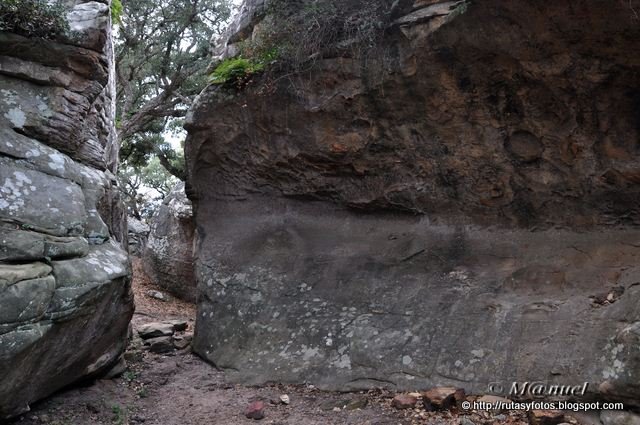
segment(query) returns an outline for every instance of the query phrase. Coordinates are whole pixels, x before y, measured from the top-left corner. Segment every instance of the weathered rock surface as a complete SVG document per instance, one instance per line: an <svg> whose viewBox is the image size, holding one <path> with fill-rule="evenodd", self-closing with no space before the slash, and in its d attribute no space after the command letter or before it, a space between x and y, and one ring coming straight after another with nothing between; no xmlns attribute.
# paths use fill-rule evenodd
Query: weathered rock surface
<svg viewBox="0 0 640 425"><path fill-rule="evenodd" d="M562 411L552 410L532 410L528 412L528 417L530 425L558 425L564 422L565 416Z"/></svg>
<svg viewBox="0 0 640 425"><path fill-rule="evenodd" d="M184 332L188 327L188 322L181 320L171 320L171 321L147 323L141 326L136 330L142 339L147 339L165 336L172 336L176 332Z"/></svg>
<svg viewBox="0 0 640 425"><path fill-rule="evenodd" d="M117 153L113 123L113 88L109 6L104 2L70 1L69 19L72 30L77 31L72 39L49 41L0 32L0 420L28 410L30 404L83 377L99 373L116 363L125 347L128 325L133 309L128 258L123 246L126 241L126 223L118 199L114 175Z"/></svg>
<svg viewBox="0 0 640 425"><path fill-rule="evenodd" d="M619 411L602 411L600 417L603 425L640 425L640 415L631 412Z"/></svg>
<svg viewBox="0 0 640 425"><path fill-rule="evenodd" d="M133 217L127 217L128 229L128 246L130 255L138 257L142 257L147 243L148 236L150 232L150 226L145 223L144 222Z"/></svg>
<svg viewBox="0 0 640 425"><path fill-rule="evenodd" d="M466 393L463 389L452 387L438 387L429 390L423 393L423 401L424 405L427 410L441 410L448 409L465 400Z"/></svg>
<svg viewBox="0 0 640 425"><path fill-rule="evenodd" d="M138 329L138 333L142 339L147 339L159 337L164 336L171 336L174 334L175 330L173 325L169 323L157 323L153 323L145 324Z"/></svg>
<svg viewBox="0 0 640 425"><path fill-rule="evenodd" d="M187 301L196 302L196 283L194 274L193 255L193 247L195 228L192 215L192 206L185 193L184 183L179 183L167 197L152 220L150 232L143 258L144 270L156 284L172 294Z"/></svg>
<svg viewBox="0 0 640 425"><path fill-rule="evenodd" d="M245 412L245 417L249 419L260 420L265 417L265 410L266 406L263 401L258 400L251 403L246 407Z"/></svg>
<svg viewBox="0 0 640 425"><path fill-rule="evenodd" d="M411 409L415 407L418 401L416 397L410 395L404 394L399 394L393 398L392 403L392 407L399 409Z"/></svg>
<svg viewBox="0 0 640 425"><path fill-rule="evenodd" d="M149 351L153 353L159 354L172 352L176 349L174 346L172 336L161 336L145 340L144 345L149 347Z"/></svg>
<svg viewBox="0 0 640 425"><path fill-rule="evenodd" d="M307 382L329 389L356 389L383 385L404 390L448 385L484 394L489 383L536 381L572 384L590 382L589 395L606 392L606 397L637 404L640 399L640 227L639 145L640 56L629 53L637 50L640 30L626 2L557 2L540 6L536 2L487 0L480 2L397 2L379 53L363 60L344 54L319 59L308 80L280 79L266 91L258 83L243 92L212 86L201 95L189 118L187 152L189 187L198 229L196 264L200 295L194 350L241 382ZM248 37L257 17L246 18L238 38ZM593 303L593 297L611 293L611 302Z"/></svg>

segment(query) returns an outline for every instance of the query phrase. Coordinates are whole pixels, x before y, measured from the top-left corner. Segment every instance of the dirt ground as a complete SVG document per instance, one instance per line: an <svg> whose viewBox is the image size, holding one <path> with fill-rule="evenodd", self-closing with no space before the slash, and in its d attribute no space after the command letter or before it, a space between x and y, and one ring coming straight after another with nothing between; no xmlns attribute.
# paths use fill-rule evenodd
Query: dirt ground
<svg viewBox="0 0 640 425"><path fill-rule="evenodd" d="M383 390L346 394L322 392L310 386L291 386L277 385L258 387L246 387L227 383L224 374L191 353L190 348L163 354L154 354L142 348L139 338L132 341L126 354L127 368L118 378L94 381L66 390L32 406L32 411L17 419L13 424L36 425L90 425L94 424L115 425L139 424L170 425L226 425L255 423L304 425L323 424L383 425L434 424L448 425L513 424L527 424L526 417L521 413L494 415L483 412L459 414L453 411L435 413L417 409L397 410L390 405L394 394ZM138 260L134 262L134 289L137 307L133 322L134 330L146 323L172 319L187 320L189 325L185 334L192 332L195 318L195 306L172 298L164 302L152 298L146 293L150 290L158 290L142 271ZM259 421L246 418L244 412L249 402L260 400L266 403L265 418ZM288 405L281 402L279 397L286 394L291 399Z"/></svg>

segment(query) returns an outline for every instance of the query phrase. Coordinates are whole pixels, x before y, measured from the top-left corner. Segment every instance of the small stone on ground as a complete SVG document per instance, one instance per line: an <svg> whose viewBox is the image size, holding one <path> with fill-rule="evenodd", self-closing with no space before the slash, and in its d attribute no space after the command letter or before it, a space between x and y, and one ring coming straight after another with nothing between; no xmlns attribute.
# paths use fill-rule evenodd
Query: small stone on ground
<svg viewBox="0 0 640 425"><path fill-rule="evenodd" d="M262 401L255 401L250 403L245 410L245 416L250 419L259 420L265 418L265 403Z"/></svg>
<svg viewBox="0 0 640 425"><path fill-rule="evenodd" d="M416 397L406 394L399 394L394 397L391 405L397 409L411 409L415 407L417 403L418 399Z"/></svg>

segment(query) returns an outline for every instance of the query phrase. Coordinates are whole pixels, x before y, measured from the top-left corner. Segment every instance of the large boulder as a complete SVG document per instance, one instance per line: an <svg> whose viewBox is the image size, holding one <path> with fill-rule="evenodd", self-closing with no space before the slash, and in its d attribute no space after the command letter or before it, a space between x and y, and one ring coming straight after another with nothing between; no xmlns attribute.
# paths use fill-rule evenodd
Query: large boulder
<svg viewBox="0 0 640 425"><path fill-rule="evenodd" d="M149 234L151 229L149 225L142 221L130 216L127 218L128 230L128 246L130 255L137 257L142 257L146 246Z"/></svg>
<svg viewBox="0 0 640 425"><path fill-rule="evenodd" d="M99 374L116 362L126 346L128 324L134 309L130 283L130 267L126 249L126 220L119 199L114 175L118 151L114 128L114 84L110 13L108 2L77 1L68 2L72 38L53 41L0 32L0 421L28 410L30 404L82 378Z"/></svg>
<svg viewBox="0 0 640 425"><path fill-rule="evenodd" d="M194 303L196 299L196 283L194 275L193 254L193 246L195 229L192 214L192 205L186 195L184 183L178 183L165 199L154 216L151 223L151 230L143 257L143 266L146 273L157 285L176 296Z"/></svg>
<svg viewBox="0 0 640 425"><path fill-rule="evenodd" d="M640 57L637 52L640 28L627 2L578 1L539 4L532 1L400 1L395 2L377 47L358 55L351 40L340 40L299 74L255 76L246 88L211 86L201 94L189 117L187 146L188 192L194 204L197 229L196 270L200 294L194 350L240 382L307 382L329 389L350 390L379 386L410 389L449 385L477 392L507 393L513 381L539 381L569 385L588 383L589 395L640 403L640 285L640 171L638 109L640 94ZM255 15L256 8L245 7L253 15L240 20L242 31L227 38L231 44L252 38L266 25L270 8ZM294 8L287 23L272 22L270 31L289 27L297 12ZM347 0L340 5L357 10L357 0ZM360 22L364 9L346 20ZM310 12L304 1L290 4ZM388 1L365 2L383 7Z"/></svg>

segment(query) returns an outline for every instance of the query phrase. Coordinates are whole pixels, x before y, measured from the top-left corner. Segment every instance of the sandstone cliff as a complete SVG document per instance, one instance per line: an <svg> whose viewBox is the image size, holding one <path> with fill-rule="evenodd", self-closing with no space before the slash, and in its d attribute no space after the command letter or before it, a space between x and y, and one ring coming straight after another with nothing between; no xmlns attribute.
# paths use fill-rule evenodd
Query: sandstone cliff
<svg viewBox="0 0 640 425"><path fill-rule="evenodd" d="M640 398L640 284L640 149L640 60L640 26L627 2L460 1L416 1L393 2L377 54L354 55L339 47L323 55L302 75L256 77L245 90L211 86L201 95L189 118L187 152L190 196L194 202L198 239L196 254L200 299L194 350L240 381L255 383L274 380L311 383L332 389L354 389L382 385L406 389L450 384L485 393L490 382L503 383L505 392L513 380L590 384L588 393L637 403ZM237 52L238 43L253 37L270 16L262 1L248 1L226 44L215 49L222 55ZM305 1L290 3L304 9Z"/></svg>
<svg viewBox="0 0 640 425"><path fill-rule="evenodd" d="M472 218L474 222L522 227L564 225L639 224L638 148L639 56L631 53L638 48L638 25L628 5L583 1L571 6L561 3L539 7L532 2L449 2L418 1L403 10L395 10L380 52L358 59L339 51L317 63L310 76L280 79L277 91L259 96L259 88L239 97L208 90L193 113L191 153L198 161L190 170L194 181L217 182L204 196L236 198L256 191L273 193L292 198L320 199L362 210L390 210L428 215L434 219ZM227 51L235 52L239 37L250 37L263 2L248 2ZM196 135L198 129L206 129L216 144Z"/></svg>
<svg viewBox="0 0 640 425"><path fill-rule="evenodd" d="M68 1L71 36L53 42L0 31L0 419L26 411L31 403L84 377L98 373L116 361L125 347L129 321L134 310L130 288L130 268L126 250L126 220L118 199L114 175L118 153L114 129L114 90L110 11L108 0L90 1Z"/></svg>

